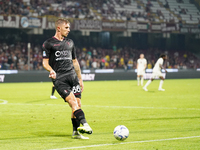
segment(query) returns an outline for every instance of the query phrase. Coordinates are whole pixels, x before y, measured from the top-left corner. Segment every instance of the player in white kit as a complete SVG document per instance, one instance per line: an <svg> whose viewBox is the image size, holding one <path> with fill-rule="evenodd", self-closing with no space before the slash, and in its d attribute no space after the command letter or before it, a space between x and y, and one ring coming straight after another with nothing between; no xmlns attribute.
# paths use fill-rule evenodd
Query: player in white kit
<svg viewBox="0 0 200 150"><path fill-rule="evenodd" d="M156 76L160 78L161 79L158 90L161 91L165 91L165 89L162 89L163 81L164 83L164 78L161 72L161 69L164 69L166 73L167 71L163 66L164 60L167 59L167 56L163 54L164 55L161 55L159 59L157 61L153 69L153 72L150 80L148 80L148 81L143 88L145 91L148 91L147 86L153 81Z"/></svg>
<svg viewBox="0 0 200 150"><path fill-rule="evenodd" d="M138 87L140 84L140 77L141 79L141 84L143 87L143 81L144 81L143 77L145 73L145 70L147 66L147 62L145 58L144 59L144 54L140 54L140 57L137 61L137 75Z"/></svg>

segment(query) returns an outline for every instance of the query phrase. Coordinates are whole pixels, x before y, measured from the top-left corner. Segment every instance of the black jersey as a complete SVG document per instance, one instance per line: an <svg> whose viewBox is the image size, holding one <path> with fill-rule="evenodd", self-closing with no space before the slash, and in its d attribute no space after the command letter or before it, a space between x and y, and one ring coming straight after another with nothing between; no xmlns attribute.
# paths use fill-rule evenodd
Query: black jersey
<svg viewBox="0 0 200 150"><path fill-rule="evenodd" d="M74 73L74 68L72 60L76 58L76 52L74 44L72 40L67 38L64 38L62 42L54 37L52 37L44 42L42 47L43 53L43 58L49 58L49 64L55 72L60 74L65 74Z"/></svg>

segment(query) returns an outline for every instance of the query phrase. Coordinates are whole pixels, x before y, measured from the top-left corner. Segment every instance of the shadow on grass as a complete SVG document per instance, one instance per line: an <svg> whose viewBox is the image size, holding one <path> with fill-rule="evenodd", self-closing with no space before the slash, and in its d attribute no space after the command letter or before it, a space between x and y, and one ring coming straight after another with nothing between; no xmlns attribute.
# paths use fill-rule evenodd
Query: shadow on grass
<svg viewBox="0 0 200 150"><path fill-rule="evenodd" d="M72 138L70 137L73 135L64 133L56 132L50 132L46 131L46 133L44 130L43 132L39 132L31 133L34 135L40 137L65 137Z"/></svg>
<svg viewBox="0 0 200 150"><path fill-rule="evenodd" d="M72 135L70 134L68 134L57 132L58 133L54 132L36 132L34 133L30 133L34 136L29 135L31 136L24 136L5 138L0 138L0 140L13 140L28 139L34 139L40 137L40 138L45 137L63 137L61 138L65 137L63 138L68 138L70 139Z"/></svg>
<svg viewBox="0 0 200 150"><path fill-rule="evenodd" d="M155 91L151 90L146 91L148 92L144 91L147 93L155 93Z"/></svg>

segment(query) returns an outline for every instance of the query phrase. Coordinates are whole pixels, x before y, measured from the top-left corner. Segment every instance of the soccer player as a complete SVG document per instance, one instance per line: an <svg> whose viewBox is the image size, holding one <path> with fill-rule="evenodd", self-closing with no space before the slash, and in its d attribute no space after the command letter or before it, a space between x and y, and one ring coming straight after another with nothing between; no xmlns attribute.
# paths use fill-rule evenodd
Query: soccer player
<svg viewBox="0 0 200 150"><path fill-rule="evenodd" d="M55 86L53 84L52 89L52 90L50 98L53 99L57 99L57 98L54 94L55 90Z"/></svg>
<svg viewBox="0 0 200 150"><path fill-rule="evenodd" d="M153 72L150 80L148 80L148 81L143 88L145 91L148 91L147 86L153 81L156 76L157 76L161 79L158 90L161 91L165 91L165 89L162 89L163 81L164 83L164 78L161 72L161 69L164 69L167 74L167 71L163 66L164 59L165 61L167 58L168 57L164 54L163 53L157 61L153 69Z"/></svg>
<svg viewBox="0 0 200 150"><path fill-rule="evenodd" d="M147 62L145 58L144 59L144 54L140 54L140 57L137 61L137 75L138 87L140 84L140 77L141 79L141 83L142 87L143 85L144 78L143 77L145 73L145 70L147 66Z"/></svg>
<svg viewBox="0 0 200 150"><path fill-rule="evenodd" d="M73 131L72 138L79 139L90 139L80 134L82 133L92 134L93 131L87 122L83 111L81 108L81 93L84 89L84 85L82 80L80 67L78 61L76 57L76 51L75 46L72 40L66 37L70 31L70 23L67 19L59 18L55 23L55 27L56 31L54 36L48 39L44 42L42 47L43 53L43 66L46 70L50 72L48 77L52 78L53 85L59 94L64 100L64 101L68 103L72 110L71 119L73 127ZM82 124L82 126L79 125Z"/></svg>

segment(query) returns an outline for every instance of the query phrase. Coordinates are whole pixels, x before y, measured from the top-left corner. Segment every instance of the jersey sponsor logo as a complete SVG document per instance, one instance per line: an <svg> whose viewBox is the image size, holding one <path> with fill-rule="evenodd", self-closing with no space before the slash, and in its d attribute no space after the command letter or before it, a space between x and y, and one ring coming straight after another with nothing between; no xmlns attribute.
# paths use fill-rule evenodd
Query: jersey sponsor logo
<svg viewBox="0 0 200 150"><path fill-rule="evenodd" d="M64 56L68 56L69 55L69 51L56 51L55 54L56 57Z"/></svg>
<svg viewBox="0 0 200 150"><path fill-rule="evenodd" d="M57 51L55 52L55 56L59 58L56 58L56 61L60 60L64 60L68 59L72 60L72 57L70 51L66 50L62 51Z"/></svg>
<svg viewBox="0 0 200 150"><path fill-rule="evenodd" d="M57 58L56 61L61 60L68 60L66 59L72 60L70 58L62 57L64 58L61 57L59 58Z"/></svg>
<svg viewBox="0 0 200 150"><path fill-rule="evenodd" d="M45 57L46 56L46 52L44 50L43 52L43 56Z"/></svg>

